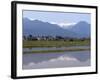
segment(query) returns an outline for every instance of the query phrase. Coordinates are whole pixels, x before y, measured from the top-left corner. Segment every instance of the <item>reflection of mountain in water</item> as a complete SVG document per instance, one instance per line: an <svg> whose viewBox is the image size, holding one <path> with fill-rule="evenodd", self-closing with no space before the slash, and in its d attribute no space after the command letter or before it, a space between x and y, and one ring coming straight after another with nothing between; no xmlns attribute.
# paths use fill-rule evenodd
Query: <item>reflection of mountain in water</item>
<svg viewBox="0 0 100 80"><path fill-rule="evenodd" d="M89 66L90 64L90 51L78 51L76 52L71 52L57 53L50 53L44 54L40 53L36 54L24 54L23 57L23 66L27 65L25 66L28 66L26 68L31 65L33 65L33 68L44 68L42 67L47 68L48 68L52 65L55 65L51 67L56 67L54 66L59 67L66 67L70 66L68 67L83 66ZM45 66L48 65L50 66ZM39 67L34 67L37 66Z"/></svg>

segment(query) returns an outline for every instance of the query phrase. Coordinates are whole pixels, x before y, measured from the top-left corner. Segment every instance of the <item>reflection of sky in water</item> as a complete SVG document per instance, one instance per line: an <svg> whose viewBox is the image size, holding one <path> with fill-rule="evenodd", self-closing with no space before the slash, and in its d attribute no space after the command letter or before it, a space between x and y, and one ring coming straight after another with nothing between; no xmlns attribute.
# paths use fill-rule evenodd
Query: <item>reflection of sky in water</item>
<svg viewBox="0 0 100 80"><path fill-rule="evenodd" d="M31 69L46 68L53 68L66 67L70 67L85 66L89 66L90 64L90 51L77 51L75 52L70 52L56 53L50 53L44 54L40 53L36 54L24 54L23 57L23 69Z"/></svg>
<svg viewBox="0 0 100 80"><path fill-rule="evenodd" d="M44 47L40 48L42 47L38 48L40 47L36 48L24 48L23 51L27 51L40 50L53 50L66 49L76 49L74 48L86 49L90 47L91 46L70 46L68 47L50 47L46 48L48 47Z"/></svg>

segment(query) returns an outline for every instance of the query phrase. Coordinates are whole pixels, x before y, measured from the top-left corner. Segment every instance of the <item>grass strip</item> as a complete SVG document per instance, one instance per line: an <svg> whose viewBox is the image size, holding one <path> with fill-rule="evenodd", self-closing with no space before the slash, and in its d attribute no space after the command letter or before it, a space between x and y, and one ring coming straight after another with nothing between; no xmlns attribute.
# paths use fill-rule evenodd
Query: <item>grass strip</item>
<svg viewBox="0 0 100 80"><path fill-rule="evenodd" d="M39 50L31 51L23 52L24 54L29 53L57 53L69 51L81 51L90 50L90 48L85 49L75 48L76 49L71 49L59 50Z"/></svg>
<svg viewBox="0 0 100 80"><path fill-rule="evenodd" d="M27 48L38 47L61 47L74 46L85 46L90 45L90 41L88 40L80 41L82 40L76 41L46 41L42 40L40 41L23 41L23 48Z"/></svg>

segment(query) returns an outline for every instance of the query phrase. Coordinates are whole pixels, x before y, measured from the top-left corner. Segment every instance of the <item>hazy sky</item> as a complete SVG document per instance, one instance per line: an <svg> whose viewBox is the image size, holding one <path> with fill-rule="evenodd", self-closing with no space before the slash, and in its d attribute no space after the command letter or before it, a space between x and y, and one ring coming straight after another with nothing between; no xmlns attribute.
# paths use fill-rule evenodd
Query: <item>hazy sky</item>
<svg viewBox="0 0 100 80"><path fill-rule="evenodd" d="M23 13L23 17L26 18L33 19L31 20L37 19L45 22L49 22L62 23L76 23L81 21L85 21L89 23L92 23L90 22L91 20L91 14L81 13L71 13L57 12L52 12L38 11L32 11L24 10Z"/></svg>

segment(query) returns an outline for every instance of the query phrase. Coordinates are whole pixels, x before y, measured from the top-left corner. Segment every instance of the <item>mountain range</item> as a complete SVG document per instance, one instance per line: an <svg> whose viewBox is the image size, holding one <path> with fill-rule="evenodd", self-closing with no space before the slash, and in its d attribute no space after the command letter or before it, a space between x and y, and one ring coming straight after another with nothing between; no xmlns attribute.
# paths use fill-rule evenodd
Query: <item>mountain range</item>
<svg viewBox="0 0 100 80"><path fill-rule="evenodd" d="M44 22L39 20L31 20L27 18L23 18L23 34L26 35L32 34L33 35L42 35L49 36L47 35L52 36L57 36L55 35L59 36L74 37L79 38L86 37L86 38L90 36L90 24L86 23L88 22L82 21L81 21L74 25L70 26L68 27L70 28L65 28L67 29L60 27L60 26L56 24L52 24L48 22Z"/></svg>

